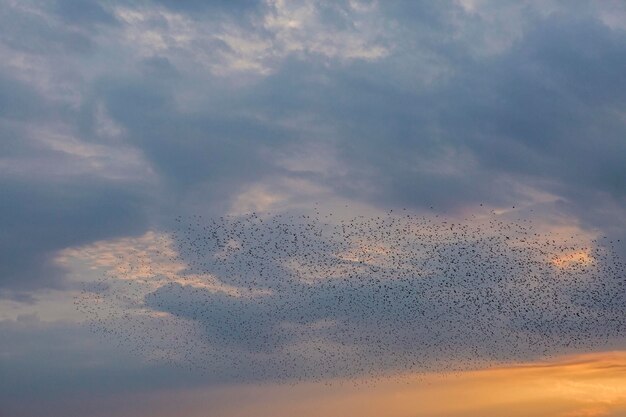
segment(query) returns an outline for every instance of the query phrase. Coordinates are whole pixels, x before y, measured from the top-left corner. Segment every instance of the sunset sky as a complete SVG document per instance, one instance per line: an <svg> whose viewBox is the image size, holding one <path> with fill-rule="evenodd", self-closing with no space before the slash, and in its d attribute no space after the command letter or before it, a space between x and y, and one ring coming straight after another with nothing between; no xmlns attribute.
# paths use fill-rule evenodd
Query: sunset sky
<svg viewBox="0 0 626 417"><path fill-rule="evenodd" d="M186 330L207 324L148 302L149 295L180 287L183 304L195 302L186 288L216 296L217 303L230 298L273 296L268 288L240 288L217 275L195 273L172 232L179 218L246 218L251 212L297 214L319 210L339 218L383 216L393 210L474 227L486 218L530 222L554 243L568 236L577 246L544 260L561 281L551 287L560 300L580 290L568 277L573 268L592 268L600 263L592 248L610 244L617 258L626 263L626 1L389 0L0 0L0 417L156 417L313 416L336 417L626 417L626 318L615 332L580 345L553 344L544 355L522 350L499 360L479 358L469 366L455 366L460 359L442 346L431 351L439 360L409 367L380 365L356 374L338 360L323 378L309 378L305 361L290 369L288 380L254 366L257 357L281 353L254 350L245 331L233 328L228 347L211 345L210 334L190 337ZM607 266L617 276L597 276L589 298L602 335L605 317L626 311L625 270ZM207 340L205 347L219 351L217 356L185 355L177 347ZM366 238L359 250L384 266L388 253ZM486 343L472 339L491 359L503 352ZM333 327L339 319L330 312L314 325ZM226 357L241 363L235 378L227 370ZM540 306L559 318L567 313L554 306ZM255 310L228 310L221 314L254 315ZM349 252L332 254L342 259L359 259ZM367 313L384 321L384 310ZM287 349L306 340L288 340ZM563 338L578 336L565 328Z"/></svg>

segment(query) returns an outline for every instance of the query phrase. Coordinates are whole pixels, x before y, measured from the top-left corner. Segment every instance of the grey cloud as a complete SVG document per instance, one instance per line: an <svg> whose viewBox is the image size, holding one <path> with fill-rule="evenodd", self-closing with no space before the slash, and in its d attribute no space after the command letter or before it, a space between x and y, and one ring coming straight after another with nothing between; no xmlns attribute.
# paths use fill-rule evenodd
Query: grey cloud
<svg viewBox="0 0 626 417"><path fill-rule="evenodd" d="M112 13L103 6L100 1L94 0L80 1L82 0L57 0L55 4L55 11L65 22L81 26L86 26L96 24L112 24L116 22L116 19Z"/></svg>
<svg viewBox="0 0 626 417"><path fill-rule="evenodd" d="M400 217L385 220L387 227L372 219L361 225L358 220L347 222L343 233L365 236L384 246L388 232L394 245L409 245L412 251L389 254L392 266L364 267L356 262L338 258L349 246L328 229L324 239L317 232L320 225L314 220L295 220L284 223L270 218L260 222L253 216L207 224L198 218L182 224L177 240L179 250L189 267L185 274L202 276L208 273L226 283L243 289L270 290L268 294L240 297L195 286L171 283L145 296L145 306L197 324L205 333L197 339L192 336L180 349L197 362L206 362L202 352L205 347L237 351L241 357L269 355L275 362L261 360L257 365L240 370L236 358L232 368L245 379L250 373L268 379L344 376L397 368L413 370L442 369L449 364L474 363L484 360L517 361L574 349L592 349L613 344L621 337L626 291L620 278L625 266L613 252L613 242L603 239L589 248L593 264L577 264L566 269L552 268L545 259L567 253L569 244L546 244L543 237L524 237L524 247L508 244L511 223L491 231L500 220L494 219L486 236L480 227L458 239L429 240L426 236L410 244L393 238L404 225ZM222 263L217 255L233 237L242 244ZM323 345L325 358L319 363L311 352L297 350L303 345ZM301 282L299 273L287 267L292 261L316 277L312 282ZM302 363L296 367L291 361L295 355ZM426 226L426 234L435 231ZM223 361L233 360L221 355Z"/></svg>
<svg viewBox="0 0 626 417"><path fill-rule="evenodd" d="M43 9L41 14L36 12L39 8L37 3L31 4L24 2L20 4L9 4L10 2L3 1L4 4L0 13L0 20L4 29L0 33L0 41L7 47L11 48L20 53L48 55L59 54L83 54L93 51L94 44L89 36L70 27L65 26L62 22L52 19L46 20L47 17L51 17L50 12Z"/></svg>
<svg viewBox="0 0 626 417"><path fill-rule="evenodd" d="M238 13L249 11L253 11L262 7L263 2L258 0L248 0L233 2L226 0L213 0L209 1L197 0L186 0L182 1L170 0L157 0L154 2L176 11L188 13L205 12L215 12Z"/></svg>
<svg viewBox="0 0 626 417"><path fill-rule="evenodd" d="M144 206L145 195L137 189L120 189L114 185L101 182L40 183L9 181L4 180L0 185L3 198L0 204L0 222L4 236L0 244L0 294L13 297L26 295L39 288L63 288L63 272L53 261L55 252L65 248L115 236L133 234L143 230L147 225Z"/></svg>
<svg viewBox="0 0 626 417"><path fill-rule="evenodd" d="M502 56L473 66L452 86L449 107L441 112L445 124L451 127L448 139L467 146L480 161L483 169L531 177L552 182L553 190L559 194L577 199L577 203L588 206L594 203L593 193L602 190L622 201L625 190L621 180L626 174L622 160L626 150L620 138L625 132L614 110L624 101L624 75L614 69L624 66L622 49L624 33L614 32L594 21L565 22L555 17L540 23L518 44Z"/></svg>
<svg viewBox="0 0 626 417"><path fill-rule="evenodd" d="M70 119L65 108L55 108L51 102L23 83L3 76L0 98L3 104L0 111L0 131L3 137L1 144L3 177L0 183L0 224L3 232L0 241L0 296L16 297L26 299L32 296L32 292L40 288L59 288L63 286L63 272L53 261L56 251L71 246L121 234L135 233L146 227L145 211L146 192L128 183L115 183L97 175L84 175L77 179L70 170L78 166L69 154L47 146L37 135L55 134L49 126L52 120L61 123ZM44 126L41 133L28 131L38 125Z"/></svg>
<svg viewBox="0 0 626 417"><path fill-rule="evenodd" d="M325 124L336 130L335 142L342 151L342 160L357 175L364 175L372 188L383 192L374 194L377 201L421 204L421 200L448 206L479 201L512 202L521 197L493 181L503 174L518 178L518 182L546 189L588 205L594 200L593 193L602 190L622 201L624 191L623 126L618 109L624 101L623 57L624 33L610 29L594 19L569 19L558 15L542 19L535 17L524 36L502 53L478 59L466 55L463 43L445 45L443 51L443 70L452 65L453 74L431 86L415 89L394 87L410 81L406 78L397 79L396 67L386 65L386 61L351 65L347 68L330 68L290 62L256 89L253 95L260 101L272 103L273 107L261 109L274 117L294 117L305 114L316 123ZM455 176L422 169L421 162L437 159L449 149L476 162L473 166L461 167ZM457 163L443 159L440 167ZM437 196L438 190L451 190L444 196ZM367 71L377 74L377 78L367 77Z"/></svg>
<svg viewBox="0 0 626 417"><path fill-rule="evenodd" d="M0 413L15 416L31 416L44 414L52 416L72 416L97 415L106 416L115 411L124 412L136 405L142 393L152 390L189 386L207 382L207 377L157 363L149 362L134 354L122 351L115 344L91 332L86 325L69 322L45 322L34 316L22 316L14 321L0 321L0 330L4 336L0 342L3 359L0 363L0 371L4 377L0 379Z"/></svg>
<svg viewBox="0 0 626 417"><path fill-rule="evenodd" d="M258 18L273 11L263 2L189 1L117 2L139 12L158 11L144 26L118 21L111 2L60 0L45 5L40 2L2 2L0 17L0 157L14 165L27 161L17 175L4 173L0 185L0 296L29 300L42 288L62 288L64 272L51 262L57 250L103 239L140 233L149 226L153 216L168 220L180 212L199 209L188 202L196 198L206 204L198 210L223 211L245 186L277 177L304 178L333 191L336 195L381 206L449 210L480 202L506 207L529 198L516 188L517 184L552 193L559 199L552 208L575 218L587 229L601 229L610 237L625 242L626 148L623 108L626 100L626 32L617 25L608 27L603 16L617 11L614 3L554 2L548 3L488 2L469 12L455 2L380 2L372 17L383 28L361 43L351 10L345 3L313 3L319 21L291 38L287 28L281 35L259 25ZM96 169L76 172L70 155L30 139L28 128L52 129L55 122L62 125L82 143L135 150L155 172L154 182L104 179ZM208 333L225 335L223 346L262 351L258 343L240 343L251 334L227 333L228 314L238 311L240 323L269 338L276 336L274 324L261 318L272 313L258 305L201 294L216 305L215 314L225 320L218 324L203 322ZM275 158L282 150L324 145L336 151L336 165L321 174L293 172L279 165ZM337 301L329 288L315 288L305 310L311 319L334 318ZM171 287L156 292L163 304L152 306L192 319L188 307L171 304L174 296L198 300L190 289ZM207 32L177 36L162 11L176 12ZM591 291L617 309L624 299L610 281L579 291ZM98 133L98 112L104 110L122 133L111 138ZM381 45L386 53L375 59L343 58L341 53ZM316 30L334 36L323 43L306 43ZM133 38L136 28L153 30L154 39ZM325 54L314 49L336 41L337 51ZM361 301L370 299L374 288L354 294ZM284 320L303 326L296 315L284 314ZM231 43L219 38L222 34L236 36ZM61 179L47 166L65 171ZM38 338L18 339L25 346ZM367 19L359 24L373 27Z"/></svg>
<svg viewBox="0 0 626 417"><path fill-rule="evenodd" d="M105 93L107 108L113 118L129 131L129 140L142 150L164 177L175 185L186 186L204 182L219 182L236 186L243 181L257 178L272 169L260 152L264 147L272 148L286 140L285 131L249 116L227 112L229 108L205 112L200 109L191 113L183 113L175 106L173 97L168 89L155 84L124 80L103 83L102 88ZM212 107L220 107L219 100L223 98L228 104L228 97L216 95L217 103L206 103Z"/></svg>
<svg viewBox="0 0 626 417"><path fill-rule="evenodd" d="M471 30L458 39L448 35L459 18L466 27L485 28L480 14L465 13L461 8L422 2L383 4L381 13L401 27L390 47L389 56L373 61L336 62L310 54L286 55L271 74L237 86L210 74L198 75L168 49L161 54L130 58L131 65L95 77L93 82L77 85L83 99L78 112L44 100L30 88L6 76L2 89L4 118L35 121L58 114L87 140L98 143L104 139L95 133L95 113L100 102L126 133L121 142L138 149L156 170L167 193L181 196L201 185L226 201L246 184L271 175L289 175L267 156L288 146L320 142L336 149L343 173L339 178L309 177L343 195L381 205L450 208L478 202L508 205L523 198L511 184L518 183L549 191L588 207L596 200L593 193L604 192L619 201L624 201L623 126L617 109L623 104L623 32L602 25L587 6L578 16L561 8L546 18L529 6L522 8L523 30L504 51L483 55L469 54L467 44L485 39ZM47 35L46 31L64 33L58 25L27 33L38 38L23 45L17 26L4 32L3 42L15 49L44 55L71 45L71 40ZM110 9L96 2L74 7L64 0L56 5L61 20L109 22ZM350 26L350 14L344 6L320 6L318 13L333 26ZM200 20L197 10L230 9L230 4L161 3ZM193 111L180 109L181 93L193 92L202 97ZM19 14L20 27L33 27L35 16L26 12ZM9 152L32 152L10 140L2 143ZM80 32L94 53L102 46L87 32ZM427 73L435 74L433 81L420 80ZM499 13L491 6L485 6L484 13ZM407 18L422 23L408 26ZM15 129L6 126L7 137ZM119 44L121 55L129 53Z"/></svg>
<svg viewBox="0 0 626 417"><path fill-rule="evenodd" d="M148 191L135 186L129 181L115 182L96 173L78 176L71 169L83 166L72 155L49 146L39 136L53 135L53 125L73 120L65 106L58 106L25 83L11 78L3 74L0 78L0 129L2 136L0 166L3 172L0 184L0 227L2 231L0 242L0 297L30 299L38 288L63 288L63 272L53 261L55 252L67 247L121 234L136 233L144 229L147 223L145 215ZM41 126L41 132L30 131Z"/></svg>
<svg viewBox="0 0 626 417"><path fill-rule="evenodd" d="M155 56L144 59L141 63L141 67L146 73L149 77L160 78L172 79L176 78L180 76L179 72L177 71L175 67L167 58L158 56Z"/></svg>
<svg viewBox="0 0 626 417"><path fill-rule="evenodd" d="M575 348L591 349L613 343L620 335L625 290L617 280L601 281L592 284L542 288L540 296L529 293L525 286L509 282L509 289L499 285L495 278L469 284L460 279L435 275L427 280L374 281L363 277L360 285L339 280L311 285L296 285L279 295L254 298L240 298L173 283L147 296L147 306L198 323L207 334L200 340L190 339L181 350L201 352L205 342L213 349L232 349L240 354L234 361L260 354L275 355L273 360L263 361L242 369L235 363L231 364L236 375L244 379L324 378L407 368L417 371L446 369L450 360L458 366L460 360L479 362L483 360L520 361ZM348 354L336 348L325 346L326 359L319 363L311 353L300 352L300 364L293 363L290 350L299 343L330 343L353 351ZM549 297L553 304L549 306L544 297ZM222 355L222 361L234 360ZM202 353L195 361L203 362ZM209 365L209 372L217 371Z"/></svg>
<svg viewBox="0 0 626 417"><path fill-rule="evenodd" d="M27 120L36 114L41 117L43 112L49 113L49 109L38 94L28 85L4 74L0 73L0 119ZM4 139L2 145L7 145ZM9 136L6 140L12 140Z"/></svg>

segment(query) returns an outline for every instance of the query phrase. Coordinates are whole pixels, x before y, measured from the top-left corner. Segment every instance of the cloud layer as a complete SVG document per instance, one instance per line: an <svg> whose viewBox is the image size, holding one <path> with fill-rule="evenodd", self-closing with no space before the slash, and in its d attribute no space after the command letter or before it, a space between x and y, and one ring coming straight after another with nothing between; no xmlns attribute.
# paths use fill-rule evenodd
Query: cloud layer
<svg viewBox="0 0 626 417"><path fill-rule="evenodd" d="M95 275L109 270L124 276L102 252L122 256L159 241L145 253L175 251L170 235L176 217L201 213L206 218L253 211L304 212L318 203L327 211L370 214L391 209L461 218L482 209L534 218L544 226L558 226L614 242L616 253L626 257L626 102L626 8L620 2L522 1L337 1L190 1L0 0L0 316L9 318L0 323L10 334L23 334L19 346L3 339L1 352L21 352L24 358L0 362L20 382L47 367L36 359L45 354L21 347L95 337L79 326L86 318L77 313L70 322L54 322L58 308L66 308L84 285L91 297L102 293ZM151 265L162 273L147 303L156 327L161 313L189 321L191 312L167 301L179 293L215 302L225 310L246 311L239 319L255 322L263 316L253 302L233 307L241 283L230 282L216 272L191 278L184 270L191 259L163 259ZM116 354L95 352L58 386L74 387L114 367ZM578 289L564 295L575 300L577 291L595 294L596 303L619 307L612 284ZM264 350L233 333L223 339L223 347ZM312 292L310 310L319 311L333 292L321 287ZM0 394L0 403L28 396L26 381L8 394ZM146 363L136 369L137 381L149 381L152 370ZM201 324L194 331L226 333L224 329ZM192 376L175 380L184 385L198 382ZM58 364L72 363L72 357L58 357ZM23 320L36 311L40 321ZM178 281L184 274L196 287ZM271 323L256 323L259 329L271 328ZM41 394L48 388L39 384L34 390ZM75 352L92 350L78 345Z"/></svg>

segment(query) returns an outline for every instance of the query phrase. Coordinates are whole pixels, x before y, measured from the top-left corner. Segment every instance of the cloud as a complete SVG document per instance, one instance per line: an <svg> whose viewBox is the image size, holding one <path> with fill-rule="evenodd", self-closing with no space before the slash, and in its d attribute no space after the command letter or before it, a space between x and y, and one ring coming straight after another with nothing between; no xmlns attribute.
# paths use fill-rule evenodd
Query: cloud
<svg viewBox="0 0 626 417"><path fill-rule="evenodd" d="M625 293L619 274L623 267L603 238L598 241L569 226L507 222L507 214L467 219L394 216L383 214L345 220L338 211L335 220L287 212L276 216L251 214L204 220L198 216L178 224L175 235L149 234L137 239L124 239L63 251L63 264L75 259L106 270L102 291L87 291L77 304L105 333L122 334L116 338L149 357L156 351L174 363L202 366L216 378L302 379L384 373L399 369L417 371L449 369L523 360L570 350L595 349L619 342ZM181 330L186 335L181 339L164 336ZM230 364L225 374L221 366Z"/></svg>
<svg viewBox="0 0 626 417"><path fill-rule="evenodd" d="M55 10L62 19L67 23L80 26L84 25L107 24L115 24L116 20L113 14L103 6L100 2L91 0L87 1L69 0L59 0L55 2Z"/></svg>
<svg viewBox="0 0 626 417"><path fill-rule="evenodd" d="M265 75L272 73L289 55L318 56L327 59L346 61L357 59L370 61L383 58L388 52L382 40L385 36L384 26L377 18L375 5L360 7L358 2L348 2L331 6L313 2L291 3L280 1L259 2L254 8L242 3L233 9L240 9L237 15L223 5L208 6L217 13L202 12L199 19L191 10L195 7L190 3L177 7L169 2L163 2L165 7L159 7L151 4L147 7L119 6L115 10L116 18L123 23L123 36L134 45L138 54L144 56L160 54L184 65L197 65L218 76L230 76L234 73Z"/></svg>
<svg viewBox="0 0 626 417"><path fill-rule="evenodd" d="M216 352L216 375L235 378L223 365L236 359L228 349L248 354L237 370L254 380L254 368L276 375L293 365L288 362L273 369L254 355L311 341L293 336L295 327L315 339L341 344L341 319L359 323L362 334L383 337L356 310L346 315L330 287L320 284L296 287L283 302L267 293L268 308L234 277L191 272L193 257L181 252L175 261L159 264L144 247L155 236L165 237L176 216L201 213L205 216L239 215L251 210L293 212L318 207L337 212L407 208L415 213L430 212L460 217L478 210L479 204L497 211L571 226L586 235L605 236L626 257L624 77L626 35L624 6L615 2L398 1L293 1L148 1L140 2L0 0L0 247L0 296L36 308L48 290L75 291L76 264L58 262L70 253L76 263L100 262L97 268L119 268L104 252L124 259L136 248L151 264L151 285L136 294L137 316L152 314L151 329L176 316L181 329L221 340ZM620 313L624 303L622 287L605 275L595 283L553 288L555 295L588 312L587 331L613 335L614 322L598 322L603 315ZM535 324L535 329L553 328L555 337L566 337L581 329L581 321L558 318L552 310L548 317L522 316ZM382 321L406 323L401 286L388 289L398 309L390 312L375 303L369 305ZM28 328L32 335L18 340L24 346L53 337L44 327L13 322L9 334ZM219 323L198 316L193 305L214 304ZM301 306L311 320L280 312L287 300ZM354 300L367 306L377 289L368 287L354 293ZM18 364L27 364L29 354L45 369L42 353L26 349ZM299 267L295 263L267 265L268 271L284 273ZM291 373L314 374L317 358ZM64 372L57 367L46 374L48 383ZM292 329L287 331L266 317L278 317ZM69 330L56 329L60 339L73 340ZM103 369L81 380L87 387ZM89 282L87 293L97 293L97 283ZM153 358L167 356L151 345ZM240 332L228 333L228 325L240 325ZM549 319L564 325L557 332ZM522 328L524 319L510 324ZM191 303L179 305L178 297Z"/></svg>
<svg viewBox="0 0 626 417"><path fill-rule="evenodd" d="M63 285L63 271L52 262L57 251L70 246L88 242L95 238L104 238L138 231L145 225L139 194L128 189L122 190L105 183L78 184L70 182L62 183L64 192L57 192L48 185L33 184L28 182L10 182L5 180L0 185L5 202L0 206L3 239L0 243L1 250L0 285L3 295L25 295L38 288L58 288Z"/></svg>
<svg viewBox="0 0 626 417"><path fill-rule="evenodd" d="M0 320L0 328L5 336L0 343L0 369L5 377L0 382L0 410L17 416L28 416L48 412L52 415L77 416L96 412L94 405L103 400L108 401L107 412L113 410L124 412L132 398L147 391L179 386L201 381L206 382L206 378L198 379L188 372L169 367L155 361L149 362L141 359L134 353L119 350L115 343L93 334L87 326L63 321L43 322L35 315L21 316L14 320Z"/></svg>

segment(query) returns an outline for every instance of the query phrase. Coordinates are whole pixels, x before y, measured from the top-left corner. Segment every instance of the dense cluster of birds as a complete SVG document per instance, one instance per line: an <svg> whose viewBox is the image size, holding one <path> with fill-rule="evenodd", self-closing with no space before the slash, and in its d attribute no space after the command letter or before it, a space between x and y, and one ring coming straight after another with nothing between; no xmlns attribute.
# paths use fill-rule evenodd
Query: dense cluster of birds
<svg viewBox="0 0 626 417"><path fill-rule="evenodd" d="M239 216L178 218L171 233L157 235L148 253L119 255L118 263L97 282L89 284L75 303L88 316L93 330L108 335L144 357L204 370L217 378L326 379L334 377L369 376L438 370L454 370L520 360L607 344L626 334L626 265L619 260L609 239L587 237L557 230L542 231L528 219L509 219L493 214L464 218L418 215L403 210L376 215L348 217L316 210L298 214L253 213Z"/></svg>

